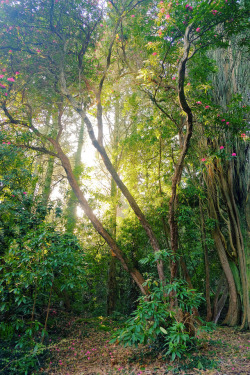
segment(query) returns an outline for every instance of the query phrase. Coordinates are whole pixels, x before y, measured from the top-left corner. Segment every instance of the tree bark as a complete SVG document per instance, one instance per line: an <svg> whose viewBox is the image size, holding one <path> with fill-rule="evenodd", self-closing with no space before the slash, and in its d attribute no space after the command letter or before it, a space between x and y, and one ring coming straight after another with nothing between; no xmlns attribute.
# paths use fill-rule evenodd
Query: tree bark
<svg viewBox="0 0 250 375"><path fill-rule="evenodd" d="M247 265L242 234L241 230L241 226L233 192L233 183L232 164L227 166L227 168L218 163L217 170L218 175L221 189L227 209L228 213L228 224L229 230L228 230L230 242L234 259L236 259L239 267L241 281L242 291L242 301L243 311L242 320L241 324L242 328L250 328L250 312L249 289L247 273Z"/></svg>
<svg viewBox="0 0 250 375"><path fill-rule="evenodd" d="M212 312L210 294L210 275L209 268L208 249L206 244L206 240L205 223L203 209L201 199L199 198L200 217L201 221L201 235L202 245L204 253L205 276L205 287L206 305L207 313L206 317L206 321L211 321L212 317Z"/></svg>
<svg viewBox="0 0 250 375"><path fill-rule="evenodd" d="M227 257L221 235L220 231L217 226L213 231L213 235L220 260L222 267L226 277L228 283L229 293L229 306L228 310L227 315L223 323L230 326L234 326L238 324L239 320L239 312L238 297L236 287L233 276Z"/></svg>
<svg viewBox="0 0 250 375"><path fill-rule="evenodd" d="M220 317L222 311L227 299L228 293L228 286L224 273L223 274L220 279L217 289L216 294L214 299L213 308L213 322L216 323L217 323ZM220 294L222 294L221 296L220 298Z"/></svg>
<svg viewBox="0 0 250 375"><path fill-rule="evenodd" d="M208 206L210 217L215 220L215 226L212 232L212 236L213 236L220 261L223 270L228 284L229 292L229 306L226 318L225 317L224 323L234 327L239 321L239 310L238 297L235 283L233 275L228 260L226 252L226 242L224 237L219 227L219 223L218 216L219 211L217 195L213 165L209 165L207 180L208 198Z"/></svg>

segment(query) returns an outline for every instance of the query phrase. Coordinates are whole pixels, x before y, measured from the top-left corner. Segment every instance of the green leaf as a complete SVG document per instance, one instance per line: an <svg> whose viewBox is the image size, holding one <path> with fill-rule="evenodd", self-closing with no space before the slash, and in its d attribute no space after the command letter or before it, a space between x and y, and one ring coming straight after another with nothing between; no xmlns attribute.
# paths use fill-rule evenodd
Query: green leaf
<svg viewBox="0 0 250 375"><path fill-rule="evenodd" d="M160 327L160 329L164 334L168 335L168 332L162 327Z"/></svg>

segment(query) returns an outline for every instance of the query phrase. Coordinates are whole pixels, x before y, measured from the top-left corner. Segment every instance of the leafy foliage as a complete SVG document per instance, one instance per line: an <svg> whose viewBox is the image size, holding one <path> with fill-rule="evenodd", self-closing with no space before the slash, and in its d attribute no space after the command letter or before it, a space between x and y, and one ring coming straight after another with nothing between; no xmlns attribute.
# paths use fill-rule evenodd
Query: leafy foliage
<svg viewBox="0 0 250 375"><path fill-rule="evenodd" d="M42 356L58 310L66 310L80 314L105 315L111 290L116 294L114 317L134 311L132 316L113 338L127 345L148 345L172 360L178 359L196 344L195 332L197 327L193 312L197 308L204 314L205 302L195 290L206 291L206 299L216 303L225 299L226 306L233 300L244 302L240 310L246 323L248 273L245 266L249 259L237 259L238 254L248 254L243 247L236 249L235 239L241 238L240 223L237 212L241 212L243 227L247 228L247 204L248 102L243 65L246 54L246 36L249 28L247 2L230 0L206 1L146 1L38 0L7 0L0 3L0 100L1 112L0 127L0 301L0 336L4 343L1 349L8 373L29 373L37 366ZM76 158L75 150L81 143L74 134L79 128L79 115L83 134L86 126L94 147L107 154L115 170L137 202L129 207L113 182L100 161L89 169L81 161L81 146ZM169 224L169 202L173 196L173 177L184 154L173 219L178 227L178 249L173 247ZM227 288L223 290L218 279L226 259L229 267L223 271L233 274L229 285L236 284L236 299L227 299ZM168 280L170 263L176 265L178 278L167 285L160 284L157 277L159 261L165 261L165 275ZM195 125L188 149L184 150L188 125L184 108L180 103L180 91L184 96ZM82 194L87 195L91 213L87 217L100 219L94 226L100 234L95 233L83 213L78 211L77 202L84 202ZM145 285L150 294L137 300L139 291L130 276L135 274L148 279ZM121 251L114 262L110 255L110 246L102 240L103 232L111 235ZM224 261L219 261L214 233L218 228L225 254ZM50 201L49 194L56 188L60 204ZM211 217L211 194L216 202L216 217ZM152 232L159 243L160 251L153 252ZM137 203L143 212L139 219L133 214ZM98 123L91 128L85 121L88 115ZM204 228L201 228L200 207L204 208ZM46 179L49 161L48 157L52 160L50 177ZM47 196L45 200L43 185L46 180ZM209 189L209 181L213 181L215 190ZM225 180L230 189L221 188ZM144 216L148 225L140 225ZM77 188L70 192L69 183ZM58 160L65 161L63 170ZM189 289L183 279L189 282Z"/></svg>
<svg viewBox="0 0 250 375"><path fill-rule="evenodd" d="M126 322L125 327L116 332L111 342L118 342L125 345L130 345L147 344L156 346L158 351L162 351L167 355L171 356L172 360L182 355L192 347L196 340L194 336L195 326L197 323L193 317L193 309L198 307L202 299L201 295L197 294L192 290L188 289L186 283L177 282L163 286L155 282L148 281L147 284L150 289L150 295L145 297L140 297L138 305L131 318ZM179 309L174 309L170 307L169 295L173 290L177 299Z"/></svg>

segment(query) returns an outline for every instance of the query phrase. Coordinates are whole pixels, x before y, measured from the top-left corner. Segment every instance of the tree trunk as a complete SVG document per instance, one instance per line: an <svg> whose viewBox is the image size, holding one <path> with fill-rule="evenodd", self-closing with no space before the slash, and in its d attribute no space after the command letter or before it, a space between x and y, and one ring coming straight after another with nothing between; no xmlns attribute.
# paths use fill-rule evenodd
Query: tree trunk
<svg viewBox="0 0 250 375"><path fill-rule="evenodd" d="M205 275L205 286L206 306L207 310L206 321L211 321L212 317L212 312L210 294L210 275L209 268L208 249L206 243L206 238L205 225L203 209L201 199L199 198L200 217L201 221L201 234L202 246L204 251L204 255Z"/></svg>
<svg viewBox="0 0 250 375"><path fill-rule="evenodd" d="M156 237L151 227L134 198L131 194L128 189L122 181L119 176L108 156L105 149L97 140L94 134L93 128L91 123L88 117L80 111L81 116L82 115L87 126L88 132L93 145L97 150L99 152L106 167L109 172L124 196L125 196L130 206L140 221L147 234L153 249L156 252L160 250L160 246ZM157 262L157 268L160 281L165 285L165 280L163 263L160 259Z"/></svg>
<svg viewBox="0 0 250 375"><path fill-rule="evenodd" d="M238 297L235 283L233 275L229 264L224 246L224 242L222 240L222 236L218 227L213 230L213 236L220 260L222 267L226 277L228 283L229 293L229 306L228 310L227 315L223 323L230 326L234 326L238 324L239 320L239 312Z"/></svg>
<svg viewBox="0 0 250 375"><path fill-rule="evenodd" d="M216 294L214 299L213 310L213 322L216 323L218 322L220 316L227 299L228 293L228 286L224 273L223 274L220 279L217 289ZM220 298L220 294L222 294L221 296Z"/></svg>
<svg viewBox="0 0 250 375"><path fill-rule="evenodd" d="M46 174L44 182L44 186L42 194L42 200L45 207L47 207L49 198L51 193L51 187L52 179L54 168L54 157L49 157Z"/></svg>
<svg viewBox="0 0 250 375"><path fill-rule="evenodd" d="M77 219L77 207L78 201L73 191L71 191L67 206L67 225L66 227L68 232L73 233L76 225ZM79 169L81 165L81 156L83 147L84 139L84 125L83 121L81 121L80 130L79 129L78 140L78 144L76 154L75 152L74 174L77 181L79 180Z"/></svg>
<svg viewBox="0 0 250 375"><path fill-rule="evenodd" d="M108 273L108 284L107 307L107 316L111 315L115 310L117 290L116 269L116 258L111 253L111 255ZM113 133L113 138L111 142L112 151L111 152L115 155L113 159L114 168L118 173L118 159L117 150L119 139L120 112L119 99L116 99L115 106L114 111L115 109L115 117ZM111 207L110 226L110 230L113 238L116 240L117 213L118 195L117 189L115 181L111 177Z"/></svg>
<svg viewBox="0 0 250 375"><path fill-rule="evenodd" d="M179 158L175 167L175 171L172 180L172 192L169 204L169 216L170 238L171 248L173 255L173 259L170 266L171 282L173 282L177 275L177 257L176 257L178 250L178 228L176 219L177 197L177 187L181 180L185 157L187 153L190 144L190 140L192 136L193 128L193 117L191 109L188 104L186 98L184 88L184 84L186 73L186 65L188 60L190 48L190 43L189 38L192 27L191 23L186 29L184 37L184 50L182 59L180 60L178 72L178 96L181 109L185 112L187 116L186 121L186 132L184 142L180 144L181 152Z"/></svg>
<svg viewBox="0 0 250 375"><path fill-rule="evenodd" d="M114 311L115 310L116 298L117 287L116 274L116 258L112 252L111 250L111 255L108 273L108 284L107 307L107 315L111 315ZM117 192L116 185L113 179L111 179L111 205L110 230L113 238L116 240L116 235L117 215Z"/></svg>
<svg viewBox="0 0 250 375"><path fill-rule="evenodd" d="M233 183L232 164L226 168L218 163L217 169L220 183L220 187L225 201L228 213L228 223L229 231L228 229L230 243L232 250L233 256L236 261L235 263L238 263L240 274L242 293L240 287L238 291L241 295L243 311L242 320L242 328L250 328L250 310L249 293L249 289L247 273L247 265L242 234L241 230L241 226L237 209L233 193ZM224 173L226 169L227 174Z"/></svg>
<svg viewBox="0 0 250 375"><path fill-rule="evenodd" d="M123 253L114 240L101 223L97 218L93 212L87 201L79 187L78 183L75 177L69 160L62 150L58 142L54 138L49 138L49 140L53 145L57 152L57 155L60 160L65 171L69 182L71 187L75 194L79 202L85 213L92 223L94 227L97 231L105 240L117 258L121 263L124 269L129 273L136 283L144 295L148 295L148 288L142 285L146 282L143 277L138 270L131 266Z"/></svg>
<svg viewBox="0 0 250 375"><path fill-rule="evenodd" d="M249 214L250 210L249 189L249 146L242 140L237 137L233 138L233 133L229 131L224 132L223 136L227 143L231 145L232 149L237 155L236 160L229 161L223 160L223 165L218 165L218 180L228 213L228 228L230 244L234 265L239 269L241 286L237 291L241 294L242 314L242 328L250 328L250 298L249 294L250 286L250 269L249 265L250 253L248 249L244 247L242 232L242 227L248 223L248 232L249 230ZM229 45L227 49L216 49L210 53L215 60L218 67L218 72L213 76L214 96L215 102L223 107L223 111L230 111L228 106L234 95L239 95L242 97L240 105L247 104L249 99L248 81L249 81L247 73L249 69L247 61L248 53L247 46L242 46L239 42L243 37L243 35L238 34L231 36ZM241 216L241 224L239 218L239 211ZM247 228L245 238L247 239ZM246 124L248 119L246 118Z"/></svg>
<svg viewBox="0 0 250 375"><path fill-rule="evenodd" d="M233 275L229 263L226 252L226 242L224 237L219 227L219 223L218 214L220 210L218 206L218 200L215 182L214 170L212 165L209 165L209 170L207 178L208 200L208 206L210 217L215 220L215 226L212 232L212 236L213 236L220 261L223 270L228 284L229 292L229 306L227 315L223 323L231 326L235 326L239 321L239 310L238 297L235 283Z"/></svg>

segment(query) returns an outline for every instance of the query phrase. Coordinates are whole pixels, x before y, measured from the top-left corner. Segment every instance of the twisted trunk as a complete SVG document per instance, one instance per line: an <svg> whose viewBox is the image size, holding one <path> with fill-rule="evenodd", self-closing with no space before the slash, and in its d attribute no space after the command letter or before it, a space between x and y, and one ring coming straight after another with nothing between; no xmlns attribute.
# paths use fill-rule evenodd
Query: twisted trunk
<svg viewBox="0 0 250 375"><path fill-rule="evenodd" d="M235 326L239 321L239 309L238 296L235 282L231 268L228 260L226 242L224 237L220 229L219 224L219 217L220 209L218 205L218 200L215 182L214 167L213 165L210 165L208 171L208 175L206 179L208 191L208 204L209 214L212 219L214 219L215 225L212 234L218 254L222 268L224 272L228 284L229 296L229 305L227 315L223 323L231 326Z"/></svg>
<svg viewBox="0 0 250 375"><path fill-rule="evenodd" d="M220 185L221 190L226 204L228 215L228 231L231 248L234 262L239 269L240 278L241 282L242 292L240 287L238 291L241 295L241 299L243 310L241 326L243 328L250 328L250 312L249 291L249 287L247 273L247 267L246 256L244 248L244 245L238 211L235 201L233 191L233 168L232 163L227 166L225 174L225 165L223 169L222 165L218 164L218 173Z"/></svg>
<svg viewBox="0 0 250 375"><path fill-rule="evenodd" d="M176 165L174 175L172 179L171 197L169 204L169 215L170 237L171 248L173 255L173 259L171 262L170 270L171 276L171 283L176 278L177 274L177 261L176 257L178 249L178 227L176 219L177 193L177 187L181 180L185 157L187 153L192 135L193 129L193 117L191 109L188 104L186 98L184 90L184 84L186 72L186 65L188 60L190 48L190 43L189 38L192 27L192 24L187 27L184 38L184 53L179 65L178 76L178 96L181 109L185 112L187 116L186 121L186 132L180 155Z"/></svg>

